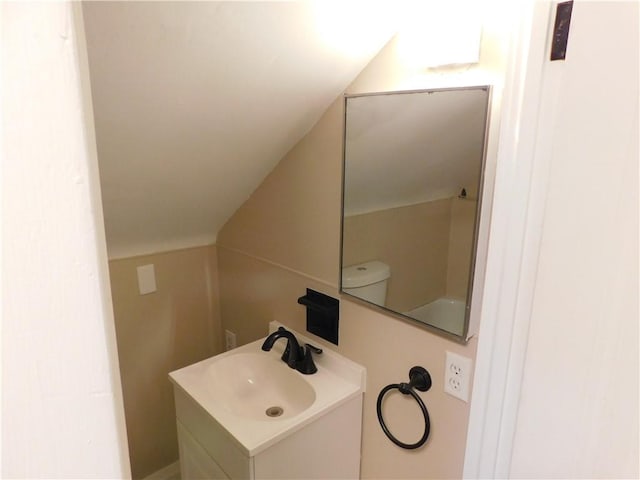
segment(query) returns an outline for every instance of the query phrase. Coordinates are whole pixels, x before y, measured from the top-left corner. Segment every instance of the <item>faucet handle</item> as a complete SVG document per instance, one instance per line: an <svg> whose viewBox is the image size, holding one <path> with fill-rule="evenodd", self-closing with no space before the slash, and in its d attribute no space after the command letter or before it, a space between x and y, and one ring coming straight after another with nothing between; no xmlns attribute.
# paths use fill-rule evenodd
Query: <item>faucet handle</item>
<svg viewBox="0 0 640 480"><path fill-rule="evenodd" d="M322 350L314 346L309 344L305 344L304 349L304 353L302 359L299 364L298 371L303 374L313 374L317 372L317 368L313 360L313 356L312 352L317 354L321 354Z"/></svg>
<svg viewBox="0 0 640 480"><path fill-rule="evenodd" d="M287 337L288 339L285 349L281 358L290 368L298 369L298 367L301 363L304 355L304 349L299 344L297 340L293 334L290 333L291 337Z"/></svg>
<svg viewBox="0 0 640 480"><path fill-rule="evenodd" d="M281 360L286 363L289 364L290 352L291 349L290 342L287 342L286 346L281 357Z"/></svg>
<svg viewBox="0 0 640 480"><path fill-rule="evenodd" d="M313 345L306 343L308 344L305 344L313 353L318 354L322 354L323 352L321 348L316 347Z"/></svg>

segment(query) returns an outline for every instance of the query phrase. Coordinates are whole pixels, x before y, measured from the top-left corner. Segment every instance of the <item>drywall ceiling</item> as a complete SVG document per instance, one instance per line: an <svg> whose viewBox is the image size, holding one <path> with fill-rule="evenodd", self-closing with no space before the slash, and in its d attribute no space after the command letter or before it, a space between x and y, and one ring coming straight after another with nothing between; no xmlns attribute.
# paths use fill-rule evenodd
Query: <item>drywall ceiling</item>
<svg viewBox="0 0 640 480"><path fill-rule="evenodd" d="M317 121L321 114L393 35L394 27L383 15L373 15L369 8L365 19L361 10L349 11L344 2L84 2L83 7L95 121L107 242L111 258L213 243L220 228L279 161ZM341 7L331 13L328 7Z"/></svg>

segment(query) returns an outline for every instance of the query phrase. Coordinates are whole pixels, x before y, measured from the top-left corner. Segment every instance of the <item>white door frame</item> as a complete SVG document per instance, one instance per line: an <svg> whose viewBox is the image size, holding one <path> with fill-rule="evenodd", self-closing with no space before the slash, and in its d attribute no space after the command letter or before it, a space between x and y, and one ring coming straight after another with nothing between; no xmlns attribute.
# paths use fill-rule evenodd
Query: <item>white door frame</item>
<svg viewBox="0 0 640 480"><path fill-rule="evenodd" d="M563 62L549 63L548 56L555 2L527 0L514 3L513 28L506 75L499 135L496 173L478 345L464 467L464 478L504 478L509 476L511 458L529 330L544 211L549 164L550 135L553 131L548 126L554 114L554 97Z"/></svg>

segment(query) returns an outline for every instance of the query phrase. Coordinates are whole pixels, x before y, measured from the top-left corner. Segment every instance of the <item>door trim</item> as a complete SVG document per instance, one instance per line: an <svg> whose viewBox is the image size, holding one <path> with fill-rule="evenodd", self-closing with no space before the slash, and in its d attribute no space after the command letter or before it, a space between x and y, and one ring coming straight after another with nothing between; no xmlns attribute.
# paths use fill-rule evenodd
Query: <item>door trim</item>
<svg viewBox="0 0 640 480"><path fill-rule="evenodd" d="M550 147L555 104L553 100L562 71L562 62L547 62L551 31L553 2L529 0L513 3L510 23L513 27L505 79L487 261L476 362L463 474L463 478L507 478L509 473L529 331L543 222L550 155L546 154Z"/></svg>

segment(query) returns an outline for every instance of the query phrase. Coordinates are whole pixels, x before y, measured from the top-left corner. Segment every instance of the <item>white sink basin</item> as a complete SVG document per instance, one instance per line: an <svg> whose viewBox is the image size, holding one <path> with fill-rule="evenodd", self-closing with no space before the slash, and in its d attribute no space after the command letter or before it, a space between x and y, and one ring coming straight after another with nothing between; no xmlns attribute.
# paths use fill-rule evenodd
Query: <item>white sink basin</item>
<svg viewBox="0 0 640 480"><path fill-rule="evenodd" d="M316 397L313 387L298 373L277 357L261 350L256 352L239 353L221 358L207 366L204 371L205 380L210 388L212 396L222 407L239 416L259 420L284 419L298 414L312 405Z"/></svg>
<svg viewBox="0 0 640 480"><path fill-rule="evenodd" d="M313 355L318 371L310 375L304 375L288 366L280 357L287 341L278 339L270 352L261 351L262 339L173 372L169 374L171 381L206 412L229 436L246 455L252 456L365 391L365 368L326 348L321 355ZM288 328L301 343L315 342ZM270 322L270 330L274 331L282 324Z"/></svg>

